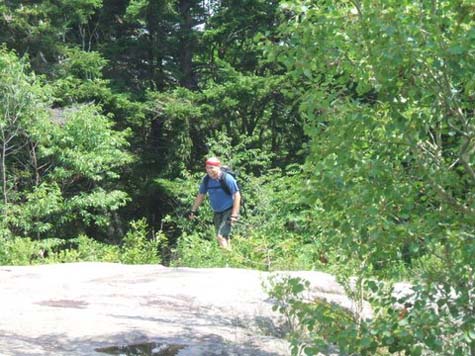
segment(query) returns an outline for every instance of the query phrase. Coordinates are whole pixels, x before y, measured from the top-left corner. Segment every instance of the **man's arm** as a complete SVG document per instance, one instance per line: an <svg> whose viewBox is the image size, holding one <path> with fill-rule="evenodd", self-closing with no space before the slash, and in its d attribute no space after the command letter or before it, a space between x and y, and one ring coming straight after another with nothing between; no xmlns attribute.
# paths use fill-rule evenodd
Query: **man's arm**
<svg viewBox="0 0 475 356"><path fill-rule="evenodd" d="M190 216L191 217L193 217L195 214L197 210L201 204L204 200L205 198L205 194L199 193L196 197L191 209Z"/></svg>
<svg viewBox="0 0 475 356"><path fill-rule="evenodd" d="M233 205L231 213L231 222L237 221L239 217L239 213L240 207L241 196L239 191L237 191L233 196Z"/></svg>

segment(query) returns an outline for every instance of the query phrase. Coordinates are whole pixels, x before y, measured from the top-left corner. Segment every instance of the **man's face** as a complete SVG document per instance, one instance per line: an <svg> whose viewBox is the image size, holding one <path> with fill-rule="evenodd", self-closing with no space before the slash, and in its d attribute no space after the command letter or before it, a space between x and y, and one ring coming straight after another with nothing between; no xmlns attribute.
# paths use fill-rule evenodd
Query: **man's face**
<svg viewBox="0 0 475 356"><path fill-rule="evenodd" d="M207 165L206 166L206 171L209 176L214 179L218 179L219 178L220 168L219 166Z"/></svg>

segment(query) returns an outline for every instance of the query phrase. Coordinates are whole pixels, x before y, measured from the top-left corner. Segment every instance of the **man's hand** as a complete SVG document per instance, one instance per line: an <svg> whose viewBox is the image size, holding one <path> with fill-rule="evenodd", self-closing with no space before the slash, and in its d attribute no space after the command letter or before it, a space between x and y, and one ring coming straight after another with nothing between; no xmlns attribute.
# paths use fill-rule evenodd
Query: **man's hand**
<svg viewBox="0 0 475 356"><path fill-rule="evenodd" d="M188 218L191 220L195 218L197 216L197 212L192 210L191 209L188 215Z"/></svg>
<svg viewBox="0 0 475 356"><path fill-rule="evenodd" d="M233 224L239 220L239 216L237 215L231 215L230 218L230 223Z"/></svg>

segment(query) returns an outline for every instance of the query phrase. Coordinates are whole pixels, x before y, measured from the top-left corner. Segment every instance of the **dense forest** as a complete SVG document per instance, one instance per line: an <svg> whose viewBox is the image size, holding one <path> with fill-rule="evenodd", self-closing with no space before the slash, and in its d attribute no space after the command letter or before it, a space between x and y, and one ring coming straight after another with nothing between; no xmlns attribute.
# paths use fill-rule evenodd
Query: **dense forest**
<svg viewBox="0 0 475 356"><path fill-rule="evenodd" d="M305 306L297 298L305 283L292 280L272 292L284 302L286 316L298 318L300 329L289 334L294 353L312 355L333 344L346 354L475 355L475 6L471 0L341 0L61 0L0 1L0 265L84 261L108 261L128 263L162 263L173 266L213 267L227 266L268 270L308 269L334 272L356 300L370 300L375 311L373 320L361 320L324 304ZM215 154L236 171L245 203L233 232L233 251L220 251L213 237L210 207L202 206L199 218L192 221L186 218L204 172L204 158ZM391 292L393 282L405 280L413 285L413 295L398 298Z"/></svg>

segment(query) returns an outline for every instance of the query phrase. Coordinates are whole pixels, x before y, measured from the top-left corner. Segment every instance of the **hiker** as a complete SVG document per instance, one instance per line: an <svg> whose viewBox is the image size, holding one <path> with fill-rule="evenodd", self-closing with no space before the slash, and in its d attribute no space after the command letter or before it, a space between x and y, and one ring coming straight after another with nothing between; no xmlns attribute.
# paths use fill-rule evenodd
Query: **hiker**
<svg viewBox="0 0 475 356"><path fill-rule="evenodd" d="M211 206L214 212L214 217L213 219L216 232L216 237L220 247L224 249L231 250L230 234L232 225L239 219L239 214L241 197L236 180L231 174L223 171L220 160L216 157L211 157L206 160L205 166L207 174L202 180L200 185L199 190L192 207L189 217L192 219L196 216L196 212L208 193Z"/></svg>

